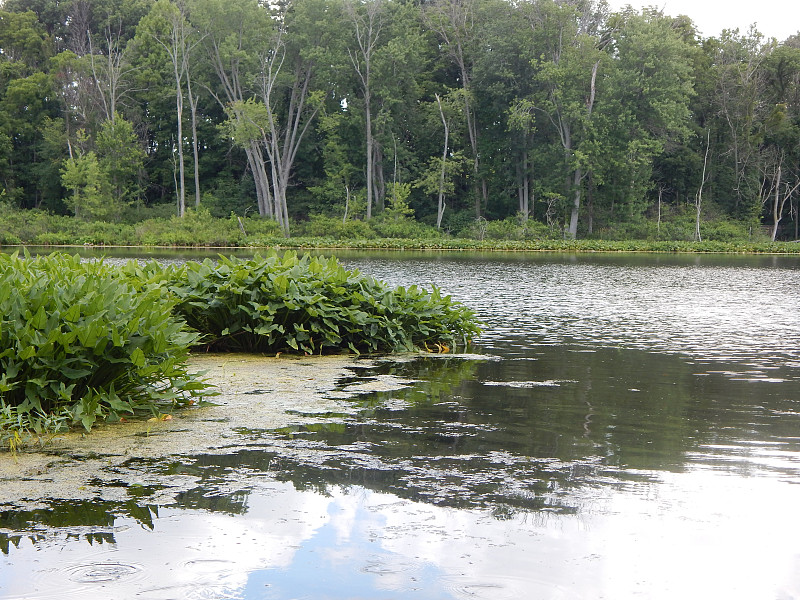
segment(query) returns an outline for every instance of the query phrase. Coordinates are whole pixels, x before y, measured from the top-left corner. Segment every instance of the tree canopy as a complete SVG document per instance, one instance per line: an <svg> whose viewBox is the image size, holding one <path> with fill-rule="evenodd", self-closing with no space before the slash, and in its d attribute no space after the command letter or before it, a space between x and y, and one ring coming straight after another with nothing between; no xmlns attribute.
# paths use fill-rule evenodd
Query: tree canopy
<svg viewBox="0 0 800 600"><path fill-rule="evenodd" d="M121 220L132 210L172 206L176 215L199 205L219 216L253 213L275 220L288 235L291 223L319 214L360 221L378 217L395 204L422 223L453 230L477 219L532 218L572 238L623 232L670 212L731 219L780 239L797 239L800 190L800 34L785 40L766 39L756 30L726 30L718 37L702 38L688 17L651 9L610 12L604 0L285 0L279 3L248 0L6 0L0 7L0 200L21 209L39 208L84 219Z"/></svg>

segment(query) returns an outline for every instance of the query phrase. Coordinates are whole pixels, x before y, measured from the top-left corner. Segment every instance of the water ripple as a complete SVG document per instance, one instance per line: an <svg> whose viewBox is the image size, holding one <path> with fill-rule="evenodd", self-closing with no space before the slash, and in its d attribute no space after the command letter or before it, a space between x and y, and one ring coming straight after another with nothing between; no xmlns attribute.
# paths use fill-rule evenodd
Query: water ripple
<svg viewBox="0 0 800 600"><path fill-rule="evenodd" d="M485 332L476 342L487 351L511 357L524 356L540 345L573 345L589 350L596 347L615 347L681 354L701 362L724 361L744 362L763 368L800 364L800 310L785 301L800 289L800 271L796 268L757 268L736 264L736 257L730 257L730 265L704 264L702 257L685 258L683 262L663 264L660 258L642 259L640 265L588 258L574 260L555 257L551 259L500 261L451 261L423 260L413 261L349 260L350 264L397 285L429 280L471 307L486 323Z"/></svg>

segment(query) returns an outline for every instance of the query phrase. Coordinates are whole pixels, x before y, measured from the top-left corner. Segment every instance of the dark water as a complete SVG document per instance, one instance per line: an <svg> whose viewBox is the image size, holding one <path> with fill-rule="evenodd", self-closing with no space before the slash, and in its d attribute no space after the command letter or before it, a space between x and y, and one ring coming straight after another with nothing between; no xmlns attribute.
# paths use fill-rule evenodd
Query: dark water
<svg viewBox="0 0 800 600"><path fill-rule="evenodd" d="M388 374L416 381L400 391L366 393L354 399L359 411L313 427L241 432L241 444L222 454L131 461L128 468L170 476L190 473L198 482L169 505L153 503L148 487L128 487L126 501L78 502L49 499L47 509L0 511L0 598L240 598L245 599L464 598L800 598L800 333L799 258L625 255L345 255L342 261L394 284L433 283L474 309L487 326L469 357L424 357L358 369L357 380Z"/></svg>

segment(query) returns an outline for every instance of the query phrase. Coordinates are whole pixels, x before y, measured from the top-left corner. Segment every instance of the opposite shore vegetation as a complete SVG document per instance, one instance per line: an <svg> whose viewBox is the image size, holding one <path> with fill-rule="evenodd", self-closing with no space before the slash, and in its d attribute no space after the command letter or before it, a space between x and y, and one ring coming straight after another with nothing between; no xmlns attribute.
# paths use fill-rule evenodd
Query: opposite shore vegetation
<svg viewBox="0 0 800 600"><path fill-rule="evenodd" d="M422 2L383 0L152 0L88 2L45 0L5 0L0 7L0 243L198 244L234 242L161 231L155 220L205 211L218 218L259 216L274 224L273 231L243 222L249 244L273 245L257 236L329 236L339 239L452 237L477 241L558 239L753 242L799 239L800 217L800 34L780 40L763 37L757 30L725 30L717 37L701 37L689 16L669 14L654 7L613 12L603 0L430 0ZM13 226L14 211L69 216L97 227L71 232L66 224L37 231ZM39 214L27 218L41 226Z"/></svg>

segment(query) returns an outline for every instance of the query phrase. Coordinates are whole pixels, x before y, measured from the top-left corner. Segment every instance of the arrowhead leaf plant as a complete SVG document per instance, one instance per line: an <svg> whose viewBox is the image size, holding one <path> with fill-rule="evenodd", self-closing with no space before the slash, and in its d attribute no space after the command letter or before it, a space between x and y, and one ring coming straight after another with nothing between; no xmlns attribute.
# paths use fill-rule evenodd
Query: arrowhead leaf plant
<svg viewBox="0 0 800 600"><path fill-rule="evenodd" d="M175 265L132 261L121 267L59 254L36 257L0 254L0 445L20 445L23 435L40 436L78 425L90 430L96 423L144 413L160 414L172 408L195 404L211 386L187 370L186 360L191 347L223 351L314 354L333 351L356 352L446 351L471 339L480 329L471 310L434 289L428 292L415 286L394 288L360 272L345 270L336 259L272 253L250 259L228 258Z"/></svg>
<svg viewBox="0 0 800 600"><path fill-rule="evenodd" d="M79 424L88 430L99 421L113 421L125 416L144 412L157 413L195 402L208 386L188 371L185 362L189 348L199 337L171 312L176 300L163 286L132 282L120 276L117 269L102 262L81 262L80 258L58 254L21 258L16 254L0 256L0 446L13 440L6 432L15 431L39 436Z"/></svg>
<svg viewBox="0 0 800 600"><path fill-rule="evenodd" d="M273 252L250 259L220 257L218 261L189 262L183 265L163 267L156 263L141 265L130 263L124 268L134 279L165 282L178 299L174 309L190 327L203 335L200 342L206 348L219 351L320 353L333 351L370 352L401 352L427 348L439 350L464 344L480 331L472 311L434 288L431 292L415 286L394 288L356 270L345 270L335 258L302 256L290 251L282 255Z"/></svg>

